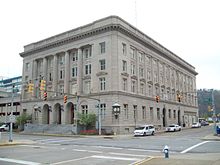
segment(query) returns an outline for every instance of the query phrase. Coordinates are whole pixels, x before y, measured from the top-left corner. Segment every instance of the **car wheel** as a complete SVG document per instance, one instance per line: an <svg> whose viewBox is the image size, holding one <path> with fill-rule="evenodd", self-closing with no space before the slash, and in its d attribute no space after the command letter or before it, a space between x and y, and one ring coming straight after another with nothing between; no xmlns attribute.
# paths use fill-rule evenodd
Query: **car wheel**
<svg viewBox="0 0 220 165"><path fill-rule="evenodd" d="M154 131L150 134L153 135L154 135Z"/></svg>
<svg viewBox="0 0 220 165"><path fill-rule="evenodd" d="M144 132L143 136L146 136L146 132Z"/></svg>
<svg viewBox="0 0 220 165"><path fill-rule="evenodd" d="M178 130L181 131L181 129Z"/></svg>
<svg viewBox="0 0 220 165"><path fill-rule="evenodd" d="M3 132L3 129L1 127L0 132Z"/></svg>
<svg viewBox="0 0 220 165"><path fill-rule="evenodd" d="M174 129L174 132L176 132L176 129Z"/></svg>

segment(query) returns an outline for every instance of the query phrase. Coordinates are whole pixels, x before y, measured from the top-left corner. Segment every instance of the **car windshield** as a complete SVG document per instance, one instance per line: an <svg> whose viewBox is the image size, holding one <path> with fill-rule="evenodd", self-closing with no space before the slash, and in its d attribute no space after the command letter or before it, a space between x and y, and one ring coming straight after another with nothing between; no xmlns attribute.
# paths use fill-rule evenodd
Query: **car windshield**
<svg viewBox="0 0 220 165"><path fill-rule="evenodd" d="M198 123L193 123L193 125L196 125Z"/></svg>
<svg viewBox="0 0 220 165"><path fill-rule="evenodd" d="M175 125L169 125L169 127L175 127Z"/></svg>
<svg viewBox="0 0 220 165"><path fill-rule="evenodd" d="M142 130L146 127L138 127L134 130Z"/></svg>

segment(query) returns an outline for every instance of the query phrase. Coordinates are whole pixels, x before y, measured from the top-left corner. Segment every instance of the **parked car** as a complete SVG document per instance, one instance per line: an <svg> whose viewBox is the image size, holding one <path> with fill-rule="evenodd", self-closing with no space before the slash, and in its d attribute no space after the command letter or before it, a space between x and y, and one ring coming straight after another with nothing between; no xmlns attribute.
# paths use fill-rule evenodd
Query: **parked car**
<svg viewBox="0 0 220 165"><path fill-rule="evenodd" d="M9 129L9 125L7 124L2 124L4 125L0 126L0 130L1 132L4 131L8 131Z"/></svg>
<svg viewBox="0 0 220 165"><path fill-rule="evenodd" d="M201 128L201 123L197 122L194 122L191 127L192 128Z"/></svg>
<svg viewBox="0 0 220 165"><path fill-rule="evenodd" d="M136 129L135 127L134 136L141 136L150 135L154 135L155 131L155 129L153 125L144 125L137 127Z"/></svg>
<svg viewBox="0 0 220 165"><path fill-rule="evenodd" d="M205 121L202 121L201 124L201 126L205 126L209 125L209 122Z"/></svg>
<svg viewBox="0 0 220 165"><path fill-rule="evenodd" d="M166 132L170 132L181 131L181 126L180 126L176 124L172 124L167 127L166 128Z"/></svg>

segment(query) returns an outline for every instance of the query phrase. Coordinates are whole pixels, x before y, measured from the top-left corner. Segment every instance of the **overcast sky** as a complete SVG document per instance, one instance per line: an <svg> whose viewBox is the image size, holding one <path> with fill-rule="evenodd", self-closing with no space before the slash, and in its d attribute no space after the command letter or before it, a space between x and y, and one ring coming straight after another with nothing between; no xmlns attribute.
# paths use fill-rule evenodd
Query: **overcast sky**
<svg viewBox="0 0 220 165"><path fill-rule="evenodd" d="M197 80L197 88L209 88L220 89L220 0L129 0L0 0L0 22L1 20L0 33L1 56L0 65L0 76L11 77L22 75L22 59L18 54L23 51L23 46L52 36L78 27L92 22L98 19L112 15L116 15L135 26L144 33L155 40L174 53L195 67L198 73Z"/></svg>

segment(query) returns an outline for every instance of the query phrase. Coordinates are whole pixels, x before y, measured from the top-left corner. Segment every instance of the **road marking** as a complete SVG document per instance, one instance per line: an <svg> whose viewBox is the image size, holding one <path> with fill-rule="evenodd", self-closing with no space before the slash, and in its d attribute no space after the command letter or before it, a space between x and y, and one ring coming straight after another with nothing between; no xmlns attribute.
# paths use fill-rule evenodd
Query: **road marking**
<svg viewBox="0 0 220 165"><path fill-rule="evenodd" d="M87 159L92 157L90 156L86 157L83 157L81 158L68 160L54 163L49 164L51 165L65 164L63 163L65 163L77 161Z"/></svg>
<svg viewBox="0 0 220 165"><path fill-rule="evenodd" d="M83 152L87 152L87 150L75 149L72 150L74 151L78 151Z"/></svg>
<svg viewBox="0 0 220 165"><path fill-rule="evenodd" d="M114 147L102 146L97 146L97 148L102 148L111 149L115 149L119 150L124 149L119 147Z"/></svg>
<svg viewBox="0 0 220 165"><path fill-rule="evenodd" d="M209 141L206 141L199 143L188 148L181 152L179 153L185 153L197 147L206 143L211 142Z"/></svg>
<svg viewBox="0 0 220 165"><path fill-rule="evenodd" d="M90 157L95 158L105 159L109 159L122 160L126 160L137 161L141 159L133 158L117 157L105 156L104 156L95 155Z"/></svg>
<svg viewBox="0 0 220 165"><path fill-rule="evenodd" d="M15 159L1 158L0 157L0 161L10 162L15 163L27 165L40 165L41 163L34 162L28 161L19 160Z"/></svg>
<svg viewBox="0 0 220 165"><path fill-rule="evenodd" d="M135 162L128 165L140 165L153 159L155 157L150 157L147 159L143 159L137 162Z"/></svg>
<svg viewBox="0 0 220 165"><path fill-rule="evenodd" d="M139 155L133 154L119 153L111 152L108 154L117 155L128 156L141 157L147 157L147 155Z"/></svg>
<svg viewBox="0 0 220 165"><path fill-rule="evenodd" d="M127 150L133 151L137 151L150 152L157 152L158 153L162 151L156 150L150 150L138 149L134 149L131 148Z"/></svg>

